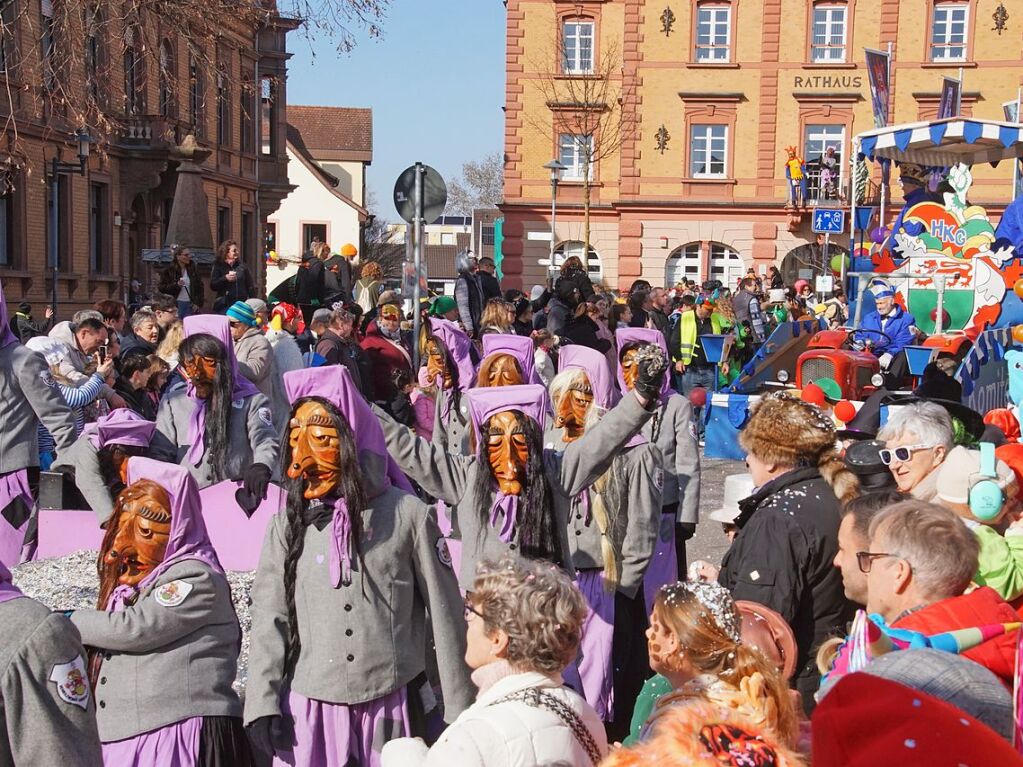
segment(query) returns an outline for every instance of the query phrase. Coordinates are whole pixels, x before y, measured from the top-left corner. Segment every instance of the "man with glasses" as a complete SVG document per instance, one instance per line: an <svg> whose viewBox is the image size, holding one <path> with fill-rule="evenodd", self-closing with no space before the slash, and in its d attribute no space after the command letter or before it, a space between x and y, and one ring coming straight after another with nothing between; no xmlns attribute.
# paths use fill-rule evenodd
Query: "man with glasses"
<svg viewBox="0 0 1023 767"><path fill-rule="evenodd" d="M885 448L879 451L879 457L889 468L900 491L920 500L933 501L936 494L937 470L955 443L952 423L947 411L938 404L927 402L918 402L903 406L896 410L878 434L878 440L885 443Z"/></svg>
<svg viewBox="0 0 1023 767"><path fill-rule="evenodd" d="M964 595L977 570L979 546L975 536L952 511L930 503L909 500L887 507L878 513L870 523L870 547L856 553L859 568L867 577L867 612L881 616L890 627L915 631L927 635L962 629L1020 621L1017 613L990 587L980 587ZM963 653L968 658L986 667L1009 685L1013 680L1017 634L1011 632L990 639Z"/></svg>

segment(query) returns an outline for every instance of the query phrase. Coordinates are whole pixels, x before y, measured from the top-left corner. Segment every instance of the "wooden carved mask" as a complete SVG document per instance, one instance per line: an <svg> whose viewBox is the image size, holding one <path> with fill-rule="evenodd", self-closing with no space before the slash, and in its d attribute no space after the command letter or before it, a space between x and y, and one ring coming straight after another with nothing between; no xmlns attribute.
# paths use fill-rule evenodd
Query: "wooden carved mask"
<svg viewBox="0 0 1023 767"><path fill-rule="evenodd" d="M511 354L492 354L481 365L478 376L478 386L485 387L519 385L524 383L523 376L518 362Z"/></svg>
<svg viewBox="0 0 1023 767"><path fill-rule="evenodd" d="M289 443L291 450L291 464L286 472L291 479L303 479L305 483L304 497L308 499L322 498L337 487L341 476L340 436L332 416L321 403L310 401L299 406L290 422Z"/></svg>
<svg viewBox="0 0 1023 767"><path fill-rule="evenodd" d="M593 392L584 373L580 378L579 382L563 393L558 402L555 417L555 426L564 429L563 442L571 442L581 437L584 432L586 419L593 400Z"/></svg>
<svg viewBox="0 0 1023 767"><path fill-rule="evenodd" d="M508 495L516 495L521 494L526 477L526 469L528 457L528 447L526 435L517 421L515 413L511 411L503 411L492 416L485 427L488 460L500 491Z"/></svg>
<svg viewBox="0 0 1023 767"><path fill-rule="evenodd" d="M427 343L427 376L432 385L439 377L443 379L443 389L449 389L453 386L453 381L450 369L447 362L447 357L443 348L436 340L431 338Z"/></svg>
<svg viewBox="0 0 1023 767"><path fill-rule="evenodd" d="M107 545L102 560L105 570L122 585L136 586L164 559L171 531L172 510L169 495L163 487L149 480L139 480L128 487L119 495L112 519L116 525L116 531L109 531L105 541Z"/></svg>
<svg viewBox="0 0 1023 767"><path fill-rule="evenodd" d="M626 351L621 360L622 376L627 390L632 390L634 386L639 373L639 368L637 360L638 347Z"/></svg>
<svg viewBox="0 0 1023 767"><path fill-rule="evenodd" d="M218 362L215 358L197 355L189 359L182 361L181 366L185 374L195 388L196 394L200 399L207 399L212 393L215 379L216 369Z"/></svg>

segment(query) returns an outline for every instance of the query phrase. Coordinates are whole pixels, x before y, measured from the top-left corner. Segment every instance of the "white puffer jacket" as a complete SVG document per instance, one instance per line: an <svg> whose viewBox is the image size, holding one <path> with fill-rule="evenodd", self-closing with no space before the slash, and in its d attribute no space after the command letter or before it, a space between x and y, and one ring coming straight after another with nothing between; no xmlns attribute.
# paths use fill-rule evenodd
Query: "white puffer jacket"
<svg viewBox="0 0 1023 767"><path fill-rule="evenodd" d="M607 754L607 742L603 725L594 710L576 693L561 685L561 681L536 672L526 672L505 677L481 694L473 705L462 713L429 749L420 739L404 738L386 743L382 753L382 767L535 767L557 765L580 767L596 767L569 728L553 712L519 701L495 702L513 693L532 688L540 688L566 704L585 725L602 756Z"/></svg>

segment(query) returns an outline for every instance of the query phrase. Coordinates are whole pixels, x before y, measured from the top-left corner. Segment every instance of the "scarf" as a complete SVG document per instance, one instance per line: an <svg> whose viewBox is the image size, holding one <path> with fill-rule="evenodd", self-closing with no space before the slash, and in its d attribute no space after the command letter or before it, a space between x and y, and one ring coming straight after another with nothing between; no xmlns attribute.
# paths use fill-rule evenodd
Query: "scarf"
<svg viewBox="0 0 1023 767"><path fill-rule="evenodd" d="M519 495L509 495L499 490L495 494L490 511L490 526L497 529L500 518L499 538L507 544L514 539L516 531L519 501Z"/></svg>

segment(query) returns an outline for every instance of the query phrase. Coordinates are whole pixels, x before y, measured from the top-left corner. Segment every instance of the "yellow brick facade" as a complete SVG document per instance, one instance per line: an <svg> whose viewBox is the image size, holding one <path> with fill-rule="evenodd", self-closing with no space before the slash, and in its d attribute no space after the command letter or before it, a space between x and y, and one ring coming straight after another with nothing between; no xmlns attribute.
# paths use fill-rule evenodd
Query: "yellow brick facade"
<svg viewBox="0 0 1023 767"><path fill-rule="evenodd" d="M594 22L596 59L609 42L620 49L623 102L635 127L619 152L602 160L594 177L591 245L598 255L603 281L611 288L626 288L639 277L661 286L680 268L679 249L697 254L687 262L701 279L737 272L784 263L787 253L817 240L810 230L810 210L786 210L785 148L794 144L805 154L811 137L840 149L843 184L848 185L851 137L874 126L863 49L893 46L891 124L934 118L943 77L964 72L962 115L1003 120L1002 103L1015 99L1023 78L1023 6L1005 1L1010 18L1000 33L992 17L1002 0L707 0L606 0L600 1L508 0L505 202L505 274L528 287L543 280L549 247L551 186L543 165L558 154L551 130L540 130L536 124L553 117L538 85L558 62L553 47L565 17ZM691 178L691 125L726 125L726 169L722 178ZM936 5L943 14L953 5L966 10L965 62L948 63L931 61L931 31ZM845 9L844 62L811 63L811 30L814 10L826 7ZM729 8L728 62L700 63L696 55L697 13L707 7ZM973 200L998 212L1011 197L1012 166L1005 162L997 168L976 168ZM556 243L582 240L581 183L559 185ZM658 148L657 134L662 125L670 138ZM894 183L895 211L902 202ZM728 249L740 258L726 261Z"/></svg>

